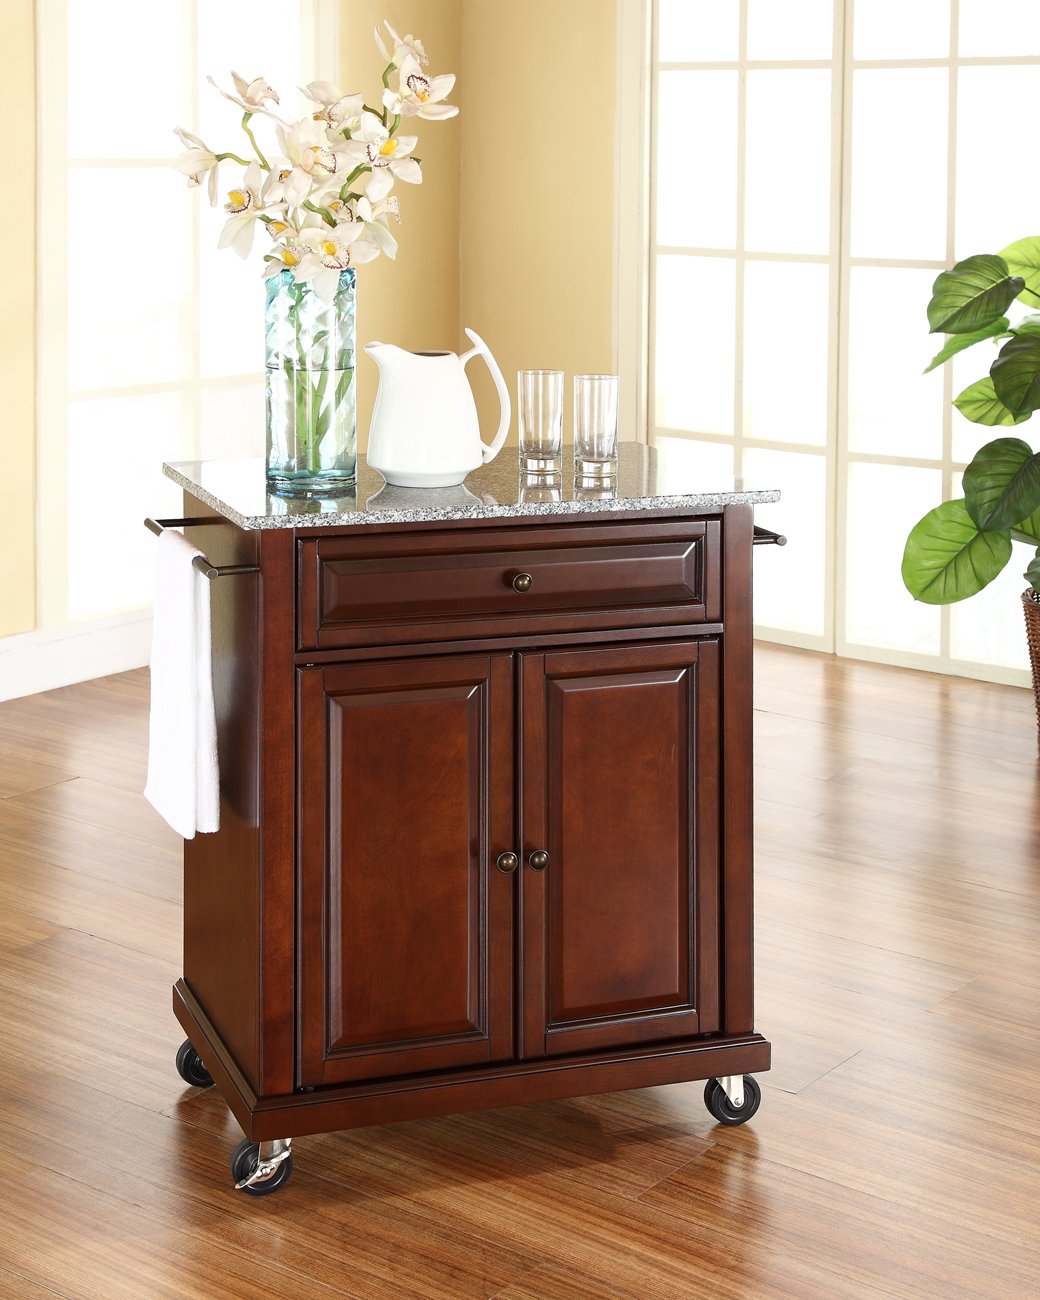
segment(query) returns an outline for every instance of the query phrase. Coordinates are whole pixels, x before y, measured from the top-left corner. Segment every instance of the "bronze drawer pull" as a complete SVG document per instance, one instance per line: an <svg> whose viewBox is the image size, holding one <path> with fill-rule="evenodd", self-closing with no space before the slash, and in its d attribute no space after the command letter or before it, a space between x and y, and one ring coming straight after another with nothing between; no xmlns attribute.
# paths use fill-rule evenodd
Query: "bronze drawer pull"
<svg viewBox="0 0 1040 1300"><path fill-rule="evenodd" d="M531 868L537 871L542 871L546 869L549 864L550 858L548 852L543 849L530 853L529 864Z"/></svg>
<svg viewBox="0 0 1040 1300"><path fill-rule="evenodd" d="M498 870L504 873L510 873L516 870L519 862L517 854L510 852L503 852L498 857L496 863Z"/></svg>
<svg viewBox="0 0 1040 1300"><path fill-rule="evenodd" d="M523 572L516 575L512 580L512 585L515 591L519 593L525 593L530 590L533 585L533 578L531 574Z"/></svg>

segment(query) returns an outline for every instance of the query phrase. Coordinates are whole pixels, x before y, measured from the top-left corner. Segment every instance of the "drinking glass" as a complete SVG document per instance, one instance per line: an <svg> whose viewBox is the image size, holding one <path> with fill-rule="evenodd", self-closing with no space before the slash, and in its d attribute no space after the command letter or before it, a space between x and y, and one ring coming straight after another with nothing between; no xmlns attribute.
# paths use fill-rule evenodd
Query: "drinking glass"
<svg viewBox="0 0 1040 1300"><path fill-rule="evenodd" d="M598 480L615 476L617 467L618 411L618 388L619 380L617 375L576 375L574 379L574 467L576 480Z"/></svg>
<svg viewBox="0 0 1040 1300"><path fill-rule="evenodd" d="M556 370L520 370L518 374L518 412L521 458L526 469L532 472L553 472L559 470L561 463L564 390L564 372Z"/></svg>
<svg viewBox="0 0 1040 1300"><path fill-rule="evenodd" d="M562 475L557 473L531 472L521 468L518 487L518 496L520 504L547 504L558 503L563 500Z"/></svg>

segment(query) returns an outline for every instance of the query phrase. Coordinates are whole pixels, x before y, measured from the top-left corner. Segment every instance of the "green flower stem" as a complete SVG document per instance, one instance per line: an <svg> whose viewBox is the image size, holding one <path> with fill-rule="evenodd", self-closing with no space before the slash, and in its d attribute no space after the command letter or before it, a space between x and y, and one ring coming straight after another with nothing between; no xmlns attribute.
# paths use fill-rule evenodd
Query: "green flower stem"
<svg viewBox="0 0 1040 1300"><path fill-rule="evenodd" d="M247 110L243 116L242 123L242 127L250 141L260 163L264 169L270 171L270 166L259 147L253 134L248 124L253 114Z"/></svg>
<svg viewBox="0 0 1040 1300"><path fill-rule="evenodd" d="M335 219L330 211L326 208L315 205L311 200L306 200L303 206L308 210L320 214L330 227L335 227L336 223Z"/></svg>
<svg viewBox="0 0 1040 1300"><path fill-rule="evenodd" d="M352 194L351 188L354 182L361 175L372 170L367 164L359 164L350 174L341 188L340 195L341 202L347 202ZM353 197L360 197L358 194Z"/></svg>
<svg viewBox="0 0 1040 1300"><path fill-rule="evenodd" d="M382 82L385 88L389 89L389 79L393 72L397 70L397 65L392 62L387 65L387 66L382 75Z"/></svg>
<svg viewBox="0 0 1040 1300"><path fill-rule="evenodd" d="M398 130L401 120L401 115L397 114L394 118L392 126L390 126L389 131L390 136L393 136Z"/></svg>
<svg viewBox="0 0 1040 1300"><path fill-rule="evenodd" d="M249 161L230 151L215 155L218 162L221 162L230 159L244 166L249 166Z"/></svg>
<svg viewBox="0 0 1040 1300"><path fill-rule="evenodd" d="M363 104L363 111L371 114L382 119L385 126L385 110L377 110L366 104Z"/></svg>

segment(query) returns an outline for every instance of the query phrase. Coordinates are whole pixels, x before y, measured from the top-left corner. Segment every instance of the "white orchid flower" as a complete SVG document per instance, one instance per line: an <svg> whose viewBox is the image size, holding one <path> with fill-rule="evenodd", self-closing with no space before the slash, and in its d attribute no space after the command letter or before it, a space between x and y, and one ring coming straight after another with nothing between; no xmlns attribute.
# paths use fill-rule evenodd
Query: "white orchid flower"
<svg viewBox="0 0 1040 1300"><path fill-rule="evenodd" d="M277 126L276 131L280 147L294 169L298 169L312 177L315 183L324 184L331 177L341 176L350 166L343 141L338 149L330 143L323 129L314 120L305 118L291 127Z"/></svg>
<svg viewBox="0 0 1040 1300"><path fill-rule="evenodd" d="M346 130L352 130L359 123L363 109L364 99L363 94L344 94L331 83L323 81L313 81L305 87L301 87L302 93L320 107L321 111L313 115L314 121L323 121L329 129L338 134Z"/></svg>
<svg viewBox="0 0 1040 1300"><path fill-rule="evenodd" d="M370 113L363 113L360 128L350 141L345 142L344 151L350 163L366 165L372 167L372 176L367 186L367 194L371 202L378 202L389 194L395 180L417 185L423 181L420 166L410 155L418 142L418 137L399 135L392 136L379 118Z"/></svg>
<svg viewBox="0 0 1040 1300"><path fill-rule="evenodd" d="M265 207L284 204L295 207L301 206L310 195L314 182L311 175L301 167L294 166L286 159L275 160L264 180L261 192L261 198Z"/></svg>
<svg viewBox="0 0 1040 1300"><path fill-rule="evenodd" d="M251 251L256 223L264 209L261 194L262 179L259 166L255 162L250 164L239 187L228 192L228 201L224 210L230 215L221 233L218 245L219 249L230 246L242 257L246 259Z"/></svg>
<svg viewBox="0 0 1040 1300"><path fill-rule="evenodd" d="M394 195L373 205L367 197L363 196L358 200L356 216L363 229L362 239L376 246L378 250L392 260L396 258L398 247L397 241L388 229L388 223L391 216L400 221L400 202Z"/></svg>
<svg viewBox="0 0 1040 1300"><path fill-rule="evenodd" d="M264 277L268 278L285 270L295 271L307 251L301 245L299 237L300 232L284 221L274 220L267 223L267 231L275 241L273 249L265 257Z"/></svg>
<svg viewBox="0 0 1040 1300"><path fill-rule="evenodd" d="M389 62L400 68L404 57L410 55L422 65L428 65L429 59L421 40L409 34L401 38L388 21L384 20L384 25L393 43L392 54L384 41L378 25L374 30L374 36L377 47L382 55Z"/></svg>
<svg viewBox="0 0 1040 1300"><path fill-rule="evenodd" d="M263 77L259 77L248 82L236 72L232 70L231 75L237 93L233 94L221 88L211 75L207 79L223 97L250 113L269 112L264 106L267 100L271 100L276 104L280 104L279 96Z"/></svg>
<svg viewBox="0 0 1040 1300"><path fill-rule="evenodd" d="M186 150L175 160L173 166L182 174L188 177L189 187L201 186L202 176L209 173L208 194L211 206L216 206L217 194L219 160L200 138L180 127L174 129Z"/></svg>
<svg viewBox="0 0 1040 1300"><path fill-rule="evenodd" d="M456 79L454 73L430 78L423 73L417 60L408 54L400 66L399 88L395 90L388 88L383 93L383 105L393 114L407 117L416 116L429 120L442 120L457 116L459 108L442 102L454 87Z"/></svg>
<svg viewBox="0 0 1040 1300"><path fill-rule="evenodd" d="M337 290L341 271L353 265L372 260L379 252L373 247L361 247L363 230L361 223L346 223L333 228L326 225L319 229L306 229L300 232L300 243L304 248L304 254L293 271L295 281L310 281L315 292L326 302L331 302Z"/></svg>

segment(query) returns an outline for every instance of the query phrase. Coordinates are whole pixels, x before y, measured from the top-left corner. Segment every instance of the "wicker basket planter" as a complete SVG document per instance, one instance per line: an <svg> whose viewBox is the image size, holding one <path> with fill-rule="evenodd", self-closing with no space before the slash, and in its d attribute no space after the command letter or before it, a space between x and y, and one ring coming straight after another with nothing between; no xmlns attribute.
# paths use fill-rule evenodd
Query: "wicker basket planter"
<svg viewBox="0 0 1040 1300"><path fill-rule="evenodd" d="M1040 594L1028 588L1022 595L1028 642L1038 728L1038 745L1040 745Z"/></svg>

